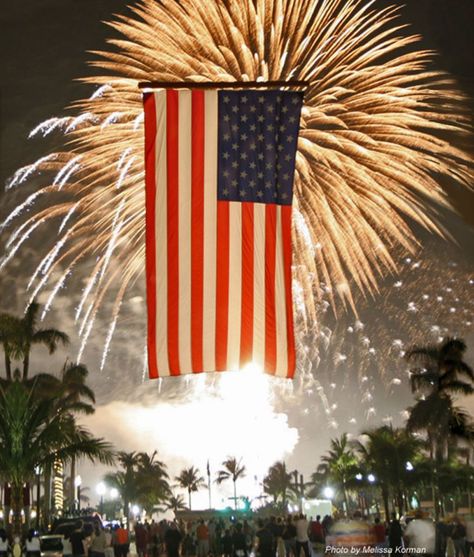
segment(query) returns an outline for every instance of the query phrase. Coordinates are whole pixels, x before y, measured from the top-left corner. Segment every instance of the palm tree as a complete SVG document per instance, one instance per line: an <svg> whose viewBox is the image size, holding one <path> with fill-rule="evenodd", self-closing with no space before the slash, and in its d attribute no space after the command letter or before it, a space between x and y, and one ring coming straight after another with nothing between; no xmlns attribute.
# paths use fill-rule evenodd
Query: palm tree
<svg viewBox="0 0 474 557"><path fill-rule="evenodd" d="M291 473L289 473L284 462L280 461L273 464L269 469L263 481L264 492L274 497L275 504L281 496L281 502L283 510L286 510L287 504L287 493L292 490L294 490L294 486Z"/></svg>
<svg viewBox="0 0 474 557"><path fill-rule="evenodd" d="M348 489L348 484L352 478L357 472L357 461L356 456L348 441L348 436L345 432L340 438L331 440L331 448L326 455L321 458L321 463L318 468L317 474L325 476L326 480L331 482L334 486L340 490L342 494L346 512L349 512L349 501L347 493Z"/></svg>
<svg viewBox="0 0 474 557"><path fill-rule="evenodd" d="M413 462L423 444L413 437L403 428L394 429L392 425L387 425L362 433L367 438L364 443L358 441L355 445L357 450L361 457L361 463L363 467L375 476L377 484L381 491L386 517L389 518L389 497L391 492L396 499L399 513L401 516L405 509L403 496L404 490L410 478L411 468L407 468L407 463Z"/></svg>
<svg viewBox="0 0 474 557"><path fill-rule="evenodd" d="M241 465L241 459L238 460L234 457L229 457L222 463L223 469L219 470L217 476L216 480L215 480L217 484L221 484L224 480L232 479L233 483L234 491L234 504L236 510L237 508L237 496L236 483L238 479L245 476L246 469L244 465Z"/></svg>
<svg viewBox="0 0 474 557"><path fill-rule="evenodd" d="M174 494L170 494L165 502L165 510L172 510L175 514L175 516L177 512L181 510L186 510L186 506L183 497L180 495L175 496Z"/></svg>
<svg viewBox="0 0 474 557"><path fill-rule="evenodd" d="M75 455L108 464L113 464L114 454L109 443L92 436L88 430L77 425L71 412L71 405L66 404L52 393L50 397L36 396L35 388L19 381L13 381L6 387L0 387L0 468L2 475L12 486L12 506L15 532L20 526L20 514L22 506L22 489L34 476L35 467L39 466L43 468L49 467L56 459L66 463Z"/></svg>
<svg viewBox="0 0 474 557"><path fill-rule="evenodd" d="M466 431L466 417L460 409L454 406L452 396L457 395L470 395L474 393L474 371L463 361L466 345L462 339L447 338L437 345L420 346L414 347L407 352L406 357L409 362L413 362L416 366L411 369L411 382L412 390L417 396L417 403L411 408L407 426L412 431L426 431L430 447L431 457L440 460L445 456L448 438L452 434L457 434L462 430Z"/></svg>
<svg viewBox="0 0 474 557"><path fill-rule="evenodd" d="M130 505L131 501L137 501L143 490L137 478L137 469L141 460L137 452L127 452L121 451L117 453L117 460L123 469L116 472L112 472L105 475L103 479L106 484L117 489L124 503L124 514L127 520L129 519Z"/></svg>
<svg viewBox="0 0 474 557"><path fill-rule="evenodd" d="M158 453L156 450L150 454L143 452L138 453L139 462L137 472L139 477L139 481L144 487L144 494L139 499L145 509L151 513L156 504L165 500L169 497L170 491L168 480L168 476L166 464L156 458Z"/></svg>
<svg viewBox="0 0 474 557"><path fill-rule="evenodd" d="M202 487L206 486L203 475L201 476L198 469L191 465L191 467L183 469L180 473L175 479L179 487L187 490L188 494L189 510L191 510L191 493L196 492Z"/></svg>
<svg viewBox="0 0 474 557"><path fill-rule="evenodd" d="M25 381L28 377L31 347L36 344L40 344L45 345L48 349L50 354L54 353L60 343L64 345L69 344L69 339L68 335L54 328L46 329L38 329L37 324L40 305L33 301L26 309L24 316L21 319L6 313L0 315L0 341L4 348L7 379L11 379L11 361L21 359L23 363L22 377Z"/></svg>
<svg viewBox="0 0 474 557"><path fill-rule="evenodd" d="M7 381L12 381L12 376L11 362L15 351L14 347L20 324L20 320L12 315L5 313L0 313L0 342L2 345L4 352L5 372Z"/></svg>

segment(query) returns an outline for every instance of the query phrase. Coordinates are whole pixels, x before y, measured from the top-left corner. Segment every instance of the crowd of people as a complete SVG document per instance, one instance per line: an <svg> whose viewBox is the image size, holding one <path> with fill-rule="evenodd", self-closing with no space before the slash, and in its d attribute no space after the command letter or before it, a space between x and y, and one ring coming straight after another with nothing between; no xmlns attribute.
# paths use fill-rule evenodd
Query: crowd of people
<svg viewBox="0 0 474 557"><path fill-rule="evenodd" d="M366 553L421 553L430 557L469 557L474 548L474 517L464 521L455 516L451 519L435 522L419 513L400 522L394 514L386 524L377 516L372 521L355 512L351 518L326 516L307 519L303 514L293 516L243 520L216 518L194 521L152 521L137 522L131 530L117 523L104 528L99 521L84 523L79 520L63 542L62 552L65 557L281 557L321 557L325 555L348 553L358 555ZM34 532L30 531L25 541L23 554L27 557L40 557L39 541ZM0 557L6 557L12 554L5 531L0 530Z"/></svg>

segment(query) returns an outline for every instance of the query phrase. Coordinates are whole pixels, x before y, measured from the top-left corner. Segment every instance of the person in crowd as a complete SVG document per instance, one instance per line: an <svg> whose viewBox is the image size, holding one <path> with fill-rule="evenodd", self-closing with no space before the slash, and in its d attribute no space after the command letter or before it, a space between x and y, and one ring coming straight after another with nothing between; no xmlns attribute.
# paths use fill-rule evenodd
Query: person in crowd
<svg viewBox="0 0 474 557"><path fill-rule="evenodd" d="M27 537L25 543L26 557L40 557L40 542L38 537L33 529L29 529Z"/></svg>
<svg viewBox="0 0 474 557"><path fill-rule="evenodd" d="M72 553L73 557L83 557L85 554L85 547L84 543L87 536L83 528L83 521L77 521L75 525L75 529L71 533L69 537L71 544Z"/></svg>
<svg viewBox="0 0 474 557"><path fill-rule="evenodd" d="M332 526L334 521L331 515L325 515L322 521L322 525L324 530L324 536L326 537Z"/></svg>
<svg viewBox="0 0 474 557"><path fill-rule="evenodd" d="M233 552L234 557L247 557L247 542L245 534L244 535L242 524L238 523L235 526L234 532L232 536L232 540Z"/></svg>
<svg viewBox="0 0 474 557"><path fill-rule="evenodd" d="M438 520L435 526L436 532L436 538L435 551L436 557L446 557L447 549L448 539L451 533L451 526L443 520Z"/></svg>
<svg viewBox="0 0 474 557"><path fill-rule="evenodd" d="M89 557L105 557L105 555L107 544L107 539L105 533L98 522L95 522L93 532L91 537L91 541L89 549Z"/></svg>
<svg viewBox="0 0 474 557"><path fill-rule="evenodd" d="M310 557L309 538L308 531L309 533L309 525L307 520L305 516L301 513L295 524L296 528L296 557L300 556L301 549L303 549L305 557Z"/></svg>
<svg viewBox="0 0 474 557"><path fill-rule="evenodd" d="M122 525L118 525L115 531L114 542L114 549L116 557L127 557L130 545L129 540L129 534L127 529Z"/></svg>
<svg viewBox="0 0 474 557"><path fill-rule="evenodd" d="M468 557L470 557L470 553L472 549L474 552L474 516L472 515L467 518L466 523L466 553Z"/></svg>
<svg viewBox="0 0 474 557"><path fill-rule="evenodd" d="M275 557L273 550L274 550L274 542L273 535L272 531L268 522L264 522L263 520L258 520L258 529L256 535L258 547L258 554L262 557Z"/></svg>
<svg viewBox="0 0 474 557"><path fill-rule="evenodd" d="M293 520L290 514L287 519L283 529L282 536L285 546L286 557L290 557L290 554L296 557L296 528Z"/></svg>
<svg viewBox="0 0 474 557"><path fill-rule="evenodd" d="M148 536L148 531L144 524L138 522L135 527L135 540L138 557L145 557L147 552Z"/></svg>
<svg viewBox="0 0 474 557"><path fill-rule="evenodd" d="M450 536L453 541L455 554L455 557L468 557L466 550L466 527L462 523L459 518L460 517L454 516L452 523L451 536Z"/></svg>
<svg viewBox="0 0 474 557"><path fill-rule="evenodd" d="M171 522L166 532L164 540L167 557L179 557L179 550L182 538L182 535L177 526L175 522Z"/></svg>
<svg viewBox="0 0 474 557"><path fill-rule="evenodd" d="M0 529L0 557L7 557L9 549L8 537L6 532L4 528Z"/></svg>
<svg viewBox="0 0 474 557"><path fill-rule="evenodd" d="M407 547L414 549L418 552L430 556L434 555L435 551L436 532L434 523L430 520L423 518L423 514L419 511L415 515L415 517L407 526L404 533L404 537Z"/></svg>
<svg viewBox="0 0 474 557"><path fill-rule="evenodd" d="M377 547L385 547L386 541L386 530L385 525L381 522L380 517L377 516L374 520L374 528L375 542Z"/></svg>
<svg viewBox="0 0 474 557"><path fill-rule="evenodd" d="M222 555L224 557L232 557L233 551L233 549L232 536L229 528L225 529L224 535L221 537Z"/></svg>
<svg viewBox="0 0 474 557"><path fill-rule="evenodd" d="M196 534L198 543L197 554L198 557L207 557L209 553L209 532L208 527L202 519L201 519L198 526L196 530Z"/></svg>
<svg viewBox="0 0 474 557"><path fill-rule="evenodd" d="M403 534L401 525L395 513L392 513L391 518L388 529L388 543L392 553L393 554L397 553L403 546Z"/></svg>
<svg viewBox="0 0 474 557"><path fill-rule="evenodd" d="M310 521L310 539L313 544L325 544L325 537L324 528L321 522L321 516L317 515L315 520Z"/></svg>

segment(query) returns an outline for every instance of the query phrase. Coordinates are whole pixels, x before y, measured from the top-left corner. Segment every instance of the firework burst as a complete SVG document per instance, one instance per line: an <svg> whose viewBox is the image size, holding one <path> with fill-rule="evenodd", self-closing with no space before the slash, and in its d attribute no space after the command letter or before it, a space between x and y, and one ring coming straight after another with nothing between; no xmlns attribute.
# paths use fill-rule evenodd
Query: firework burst
<svg viewBox="0 0 474 557"><path fill-rule="evenodd" d="M76 116L50 119L35 127L30 136L63 133L68 149L44 157L16 172L8 186L13 189L39 173L50 181L19 204L4 221L3 228L13 227L2 266L7 264L30 237L56 220L59 236L44 254L30 280L31 299L45 288L49 295L46 308L76 267L88 272L77 313L84 346L105 297L115 299L109 343L123 298L128 288L144 273L144 210L143 121L141 98L136 82L145 80L187 81L307 80L311 83L305 98L296 164L294 237L295 253L294 279L304 323L316 318L321 283L331 306L338 299L353 306L353 290L374 292L381 275L396 268L392 253L396 246L412 252L417 243L408 223L415 221L431 231L442 232L436 223L435 206L448 204L436 178L443 174L469 186L473 171L468 155L454 146L459 138L470 133L463 106L463 99L448 76L428 69L432 53L411 48L419 37L406 35L397 21L398 8L375 11L371 3L354 0L181 0L145 0L133 8L133 17L122 17L110 24L122 37L110 41L111 51L99 52L93 65L104 69L104 75L83 80L96 88L90 98L75 103ZM39 197L48 199L46 209L37 204Z"/></svg>

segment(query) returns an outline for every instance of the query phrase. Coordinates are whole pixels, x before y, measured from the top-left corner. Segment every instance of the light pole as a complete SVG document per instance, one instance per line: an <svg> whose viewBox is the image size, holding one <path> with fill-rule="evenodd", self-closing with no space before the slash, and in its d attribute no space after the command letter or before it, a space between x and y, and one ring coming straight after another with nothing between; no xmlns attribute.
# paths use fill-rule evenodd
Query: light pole
<svg viewBox="0 0 474 557"><path fill-rule="evenodd" d="M76 508L78 512L79 514L80 512L80 507L81 503L80 499L81 495L81 486L82 480L80 475L76 475L75 480L74 478L74 483L76 490L76 502L77 500Z"/></svg>
<svg viewBox="0 0 474 557"><path fill-rule="evenodd" d="M36 528L37 532L39 530L40 512L40 486L41 470L40 466L36 466L35 468L36 482Z"/></svg>
<svg viewBox="0 0 474 557"><path fill-rule="evenodd" d="M100 504L99 509L100 515L103 515L104 505L104 496L106 491L106 487L104 483L102 482L101 482L97 485L96 490L97 492L100 497Z"/></svg>

